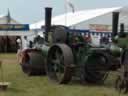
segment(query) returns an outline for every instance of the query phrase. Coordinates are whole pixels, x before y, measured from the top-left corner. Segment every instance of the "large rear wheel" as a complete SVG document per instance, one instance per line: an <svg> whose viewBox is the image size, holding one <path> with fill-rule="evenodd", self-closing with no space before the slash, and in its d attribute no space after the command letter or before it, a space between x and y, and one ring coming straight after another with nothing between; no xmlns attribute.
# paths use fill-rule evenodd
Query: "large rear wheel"
<svg viewBox="0 0 128 96"><path fill-rule="evenodd" d="M71 50L70 47L69 47L65 44L55 44L57 45L53 45L50 49L48 53L47 62L46 66L48 77L52 80L60 84L64 84L68 83L71 79L72 75L72 69L73 59L73 55Z"/></svg>

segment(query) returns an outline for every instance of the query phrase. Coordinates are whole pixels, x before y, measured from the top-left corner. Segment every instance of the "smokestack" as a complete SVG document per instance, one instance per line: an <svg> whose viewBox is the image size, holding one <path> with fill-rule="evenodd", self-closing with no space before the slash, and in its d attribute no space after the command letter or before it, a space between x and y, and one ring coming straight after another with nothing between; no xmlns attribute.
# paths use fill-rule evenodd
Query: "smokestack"
<svg viewBox="0 0 128 96"><path fill-rule="evenodd" d="M48 7L46 7L45 10L45 41L48 41L48 32L50 32L51 26L51 18L52 12L52 8Z"/></svg>
<svg viewBox="0 0 128 96"><path fill-rule="evenodd" d="M124 33L124 23L121 23L120 26L120 33Z"/></svg>
<svg viewBox="0 0 128 96"><path fill-rule="evenodd" d="M119 36L123 38L127 36L126 35L124 31L125 31L124 28L124 23L121 23L120 26L120 32Z"/></svg>
<svg viewBox="0 0 128 96"><path fill-rule="evenodd" d="M114 38L118 33L118 26L119 16L119 12L113 12L112 19L112 38Z"/></svg>

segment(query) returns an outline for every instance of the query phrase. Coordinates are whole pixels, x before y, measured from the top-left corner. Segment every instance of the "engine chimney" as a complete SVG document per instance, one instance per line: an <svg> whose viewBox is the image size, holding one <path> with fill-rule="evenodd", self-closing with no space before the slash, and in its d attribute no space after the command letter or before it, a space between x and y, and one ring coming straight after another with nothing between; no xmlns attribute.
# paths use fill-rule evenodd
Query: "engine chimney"
<svg viewBox="0 0 128 96"><path fill-rule="evenodd" d="M51 18L52 12L52 8L48 7L46 7L45 10L45 41L48 42L48 32L50 32L51 26Z"/></svg>
<svg viewBox="0 0 128 96"><path fill-rule="evenodd" d="M121 23L120 26L120 32L119 36L123 38L127 37L126 36L126 33L123 31L125 31L124 27L125 29L124 24L125 23Z"/></svg>
<svg viewBox="0 0 128 96"><path fill-rule="evenodd" d="M118 33L118 26L119 16L119 12L113 12L112 15L112 38L114 38Z"/></svg>
<svg viewBox="0 0 128 96"><path fill-rule="evenodd" d="M120 32L123 33L124 33L124 23L121 23L120 26Z"/></svg>

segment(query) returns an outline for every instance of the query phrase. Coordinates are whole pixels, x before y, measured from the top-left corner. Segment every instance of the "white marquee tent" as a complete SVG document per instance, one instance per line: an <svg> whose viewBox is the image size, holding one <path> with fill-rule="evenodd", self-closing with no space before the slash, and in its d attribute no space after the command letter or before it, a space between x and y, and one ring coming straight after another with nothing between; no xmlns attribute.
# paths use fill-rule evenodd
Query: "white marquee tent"
<svg viewBox="0 0 128 96"><path fill-rule="evenodd" d="M123 13L127 12L126 11L126 9L125 11L126 7L115 7L111 8L102 8L96 9L86 10L78 11L74 13L70 12L66 14L63 14L58 16L52 17L52 24L55 25L60 25L69 26L67 27L73 26L79 24L83 22L87 22L87 21L95 18L98 17L111 13L115 11L119 11ZM40 29L42 25L43 27L45 23L45 22L46 21L42 20L38 22L30 25L30 29ZM124 14L123 15L124 17Z"/></svg>

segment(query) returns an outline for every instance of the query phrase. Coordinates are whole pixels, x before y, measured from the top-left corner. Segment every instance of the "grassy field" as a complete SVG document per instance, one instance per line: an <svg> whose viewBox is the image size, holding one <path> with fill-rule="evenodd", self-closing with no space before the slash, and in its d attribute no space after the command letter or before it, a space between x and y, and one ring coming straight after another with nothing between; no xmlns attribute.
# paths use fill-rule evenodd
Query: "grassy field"
<svg viewBox="0 0 128 96"><path fill-rule="evenodd" d="M11 83L7 91L3 92L1 90L0 95L1 96L119 96L119 93L115 90L113 86L114 86L114 79L116 79L111 77L113 77L112 75L106 80L105 84L101 86L95 85L96 86L90 85L92 86L86 85L82 85L78 83L71 83L67 85L60 85L49 82L49 81L46 76L42 77L29 77L25 75L22 71L20 67L17 63L15 54L0 54L0 59L3 60L4 77L6 81ZM121 94L120 96L128 96L128 94L126 95Z"/></svg>

